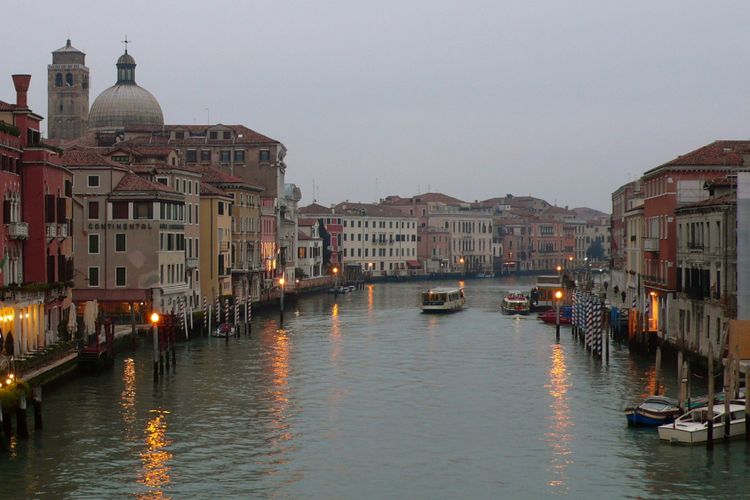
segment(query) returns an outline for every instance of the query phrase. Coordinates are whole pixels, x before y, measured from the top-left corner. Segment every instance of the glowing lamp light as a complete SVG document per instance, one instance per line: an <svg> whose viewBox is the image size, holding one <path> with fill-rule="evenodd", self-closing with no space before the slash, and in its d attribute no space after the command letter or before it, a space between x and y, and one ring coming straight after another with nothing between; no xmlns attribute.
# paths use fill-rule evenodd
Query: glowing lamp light
<svg viewBox="0 0 750 500"><path fill-rule="evenodd" d="M14 374L11 373L9 376L9 377L12 381L15 377Z"/></svg>
<svg viewBox="0 0 750 500"><path fill-rule="evenodd" d="M335 275L338 271L338 268L336 267L333 268L333 272Z"/></svg>
<svg viewBox="0 0 750 500"><path fill-rule="evenodd" d="M562 269L562 268L559 264L556 268L556 269L559 273Z"/></svg>
<svg viewBox="0 0 750 500"><path fill-rule="evenodd" d="M159 322L160 317L158 313L154 312L153 312L150 317L151 322L155 324Z"/></svg>
<svg viewBox="0 0 750 500"><path fill-rule="evenodd" d="M11 379L9 378L7 379L6 380L6 385L10 385L11 383Z"/></svg>
<svg viewBox="0 0 750 500"><path fill-rule="evenodd" d="M563 295L563 293L559 290L555 292L555 298L558 300L562 299Z"/></svg>
<svg viewBox="0 0 750 500"><path fill-rule="evenodd" d="M280 279L279 277L279 285L282 286L285 284L285 280L282 276Z"/></svg>

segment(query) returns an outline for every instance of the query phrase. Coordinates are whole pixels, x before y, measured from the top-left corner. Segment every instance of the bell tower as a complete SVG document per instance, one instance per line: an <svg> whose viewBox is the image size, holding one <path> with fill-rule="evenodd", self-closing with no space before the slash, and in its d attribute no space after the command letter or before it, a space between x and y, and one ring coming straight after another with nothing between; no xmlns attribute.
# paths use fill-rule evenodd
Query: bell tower
<svg viewBox="0 0 750 500"><path fill-rule="evenodd" d="M89 109L89 70L85 65L85 54L72 46L69 38L66 45L52 53L52 64L48 64L48 135L49 139L74 140L83 135L87 128Z"/></svg>

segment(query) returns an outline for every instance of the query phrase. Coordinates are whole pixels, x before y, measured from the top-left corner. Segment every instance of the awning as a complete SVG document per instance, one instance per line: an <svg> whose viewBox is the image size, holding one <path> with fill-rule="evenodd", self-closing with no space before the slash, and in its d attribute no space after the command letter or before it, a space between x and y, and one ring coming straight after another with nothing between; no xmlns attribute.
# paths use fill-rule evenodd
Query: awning
<svg viewBox="0 0 750 500"><path fill-rule="evenodd" d="M406 261L406 264L408 268L413 269L419 269L422 267L420 262L418 261L412 260L410 261Z"/></svg>

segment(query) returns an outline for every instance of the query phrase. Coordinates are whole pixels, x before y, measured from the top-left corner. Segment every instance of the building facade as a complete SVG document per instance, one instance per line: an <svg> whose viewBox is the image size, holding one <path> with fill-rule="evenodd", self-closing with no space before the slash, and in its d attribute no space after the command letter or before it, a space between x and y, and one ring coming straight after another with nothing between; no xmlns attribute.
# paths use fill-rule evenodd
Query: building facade
<svg viewBox="0 0 750 500"><path fill-rule="evenodd" d="M68 141L81 137L87 129L88 125L89 103L89 70L85 63L85 54L71 45L69 38L65 46L52 52L52 64L48 64L48 137L55 140Z"/></svg>

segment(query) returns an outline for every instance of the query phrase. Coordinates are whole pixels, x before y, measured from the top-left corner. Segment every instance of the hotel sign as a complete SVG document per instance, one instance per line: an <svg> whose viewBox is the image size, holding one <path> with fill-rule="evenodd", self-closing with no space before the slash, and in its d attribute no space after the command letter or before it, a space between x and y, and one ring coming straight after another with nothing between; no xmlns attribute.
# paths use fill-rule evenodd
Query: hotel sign
<svg viewBox="0 0 750 500"><path fill-rule="evenodd" d="M149 221L149 223L88 223L88 230L97 229L107 229L130 230L148 230L152 229L152 225Z"/></svg>

